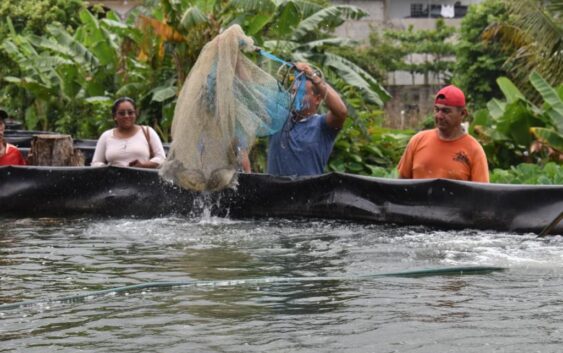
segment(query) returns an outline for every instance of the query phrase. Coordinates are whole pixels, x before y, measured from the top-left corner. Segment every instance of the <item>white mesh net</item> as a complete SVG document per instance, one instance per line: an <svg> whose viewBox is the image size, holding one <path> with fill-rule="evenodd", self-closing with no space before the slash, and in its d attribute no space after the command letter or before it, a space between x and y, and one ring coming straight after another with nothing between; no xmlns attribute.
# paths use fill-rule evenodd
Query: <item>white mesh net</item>
<svg viewBox="0 0 563 353"><path fill-rule="evenodd" d="M176 105L172 127L172 143L168 158L161 169L160 175L184 188L198 191L209 190L219 190L234 183L241 150L249 151L257 136L263 136L272 134L280 129L287 117L290 104L290 94L279 85L276 79L263 70L246 57L242 51L255 51L253 40L245 35L239 25L233 25L215 38L204 47L183 86Z"/></svg>

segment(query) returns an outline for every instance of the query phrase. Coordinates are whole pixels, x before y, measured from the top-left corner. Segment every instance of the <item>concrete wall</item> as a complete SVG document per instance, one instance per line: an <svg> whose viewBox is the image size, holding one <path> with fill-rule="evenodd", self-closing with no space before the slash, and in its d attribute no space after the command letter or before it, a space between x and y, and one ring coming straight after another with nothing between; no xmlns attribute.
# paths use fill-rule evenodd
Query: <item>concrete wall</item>
<svg viewBox="0 0 563 353"><path fill-rule="evenodd" d="M384 125L388 127L397 129L418 128L425 118L433 113L434 95L442 85L415 85L411 86L392 86L386 87L393 98L385 104L385 112L386 118Z"/></svg>
<svg viewBox="0 0 563 353"><path fill-rule="evenodd" d="M413 26L414 29L421 30L435 29L436 18L394 18L386 22L387 27L398 29L406 29L410 26ZM461 19L443 19L446 25L456 27L454 28L459 28L461 24Z"/></svg>
<svg viewBox="0 0 563 353"><path fill-rule="evenodd" d="M353 5L367 12L369 15L359 20L349 21L346 22L337 29L336 33L338 36L350 38L360 41L367 40L372 27L375 28L382 28L385 22L385 0L334 0L331 2L335 5Z"/></svg>

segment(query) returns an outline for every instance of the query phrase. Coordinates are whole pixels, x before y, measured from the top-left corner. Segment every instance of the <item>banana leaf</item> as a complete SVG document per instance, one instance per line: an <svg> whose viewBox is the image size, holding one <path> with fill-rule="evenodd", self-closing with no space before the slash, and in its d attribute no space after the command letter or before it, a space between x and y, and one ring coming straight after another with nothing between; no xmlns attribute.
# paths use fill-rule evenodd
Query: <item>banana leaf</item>
<svg viewBox="0 0 563 353"><path fill-rule="evenodd" d="M563 100L559 96L557 92L541 75L534 71L530 75L530 81L536 90L540 93L543 98L545 102L551 109L546 109L546 113L551 120L552 124L556 127L557 131L563 133Z"/></svg>
<svg viewBox="0 0 563 353"><path fill-rule="evenodd" d="M530 130L531 132L538 140L560 152L563 153L563 135L554 130L546 128L532 127Z"/></svg>

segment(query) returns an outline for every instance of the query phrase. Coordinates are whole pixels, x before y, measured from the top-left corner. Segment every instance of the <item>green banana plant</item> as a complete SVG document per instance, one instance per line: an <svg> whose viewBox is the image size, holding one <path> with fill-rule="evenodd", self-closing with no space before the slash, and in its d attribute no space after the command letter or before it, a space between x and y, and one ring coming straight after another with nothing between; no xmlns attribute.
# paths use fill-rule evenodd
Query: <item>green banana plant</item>
<svg viewBox="0 0 563 353"><path fill-rule="evenodd" d="M21 36L12 31L8 37L2 44L2 49L18 66L19 71L17 76L8 76L4 77L4 81L8 84L13 84L25 92L27 103L24 114L28 128L35 128L39 127L45 129L48 127L47 107L57 94L56 84L57 84L55 75L51 72L49 64L52 64L58 61L53 58L40 54L35 48L28 37ZM65 62L63 59L57 62Z"/></svg>
<svg viewBox="0 0 563 353"><path fill-rule="evenodd" d="M111 125L109 106L117 96L127 95L135 98L141 109L140 122L152 124L167 141L177 93L203 46L223 29L236 22L255 39L256 44L290 61L307 60L324 71L327 77L337 77L346 83L341 92L358 91L368 103L380 105L388 98L388 94L376 80L352 62L337 55L330 51L348 41L334 36L330 32L347 18L360 18L364 12L352 6L327 6L319 1L291 0L215 0L154 0L145 2L146 6L141 8L124 21L111 12L102 20L86 10L79 12L80 25L71 32L55 24L49 25L43 36L10 34L1 45L1 49L17 63L10 76L3 78L4 83L25 93L25 101L19 105L28 107L25 114L27 128L53 129L70 133L78 137L97 137L100 132ZM268 64L255 57L260 65Z"/></svg>
<svg viewBox="0 0 563 353"><path fill-rule="evenodd" d="M516 86L512 81L505 77L498 78L497 82L506 100L492 99L487 104L487 109L476 112L469 131L475 133L481 141L488 156L490 164L496 167L508 168L509 166L524 162L541 162L548 159L560 160L563 153L563 83L557 88L552 87L540 74L534 71L529 76L529 81L543 99L543 106L538 106L529 100Z"/></svg>
<svg viewBox="0 0 563 353"><path fill-rule="evenodd" d="M544 98L543 115L549 120L545 127L531 127L530 130L537 140L550 147L558 151L563 156L563 84L559 85L559 92L553 87L538 73L534 71L530 75L530 81L533 86L540 94Z"/></svg>
<svg viewBox="0 0 563 353"><path fill-rule="evenodd" d="M48 25L44 36L11 34L2 44L2 49L18 65L18 76L5 76L4 81L24 89L29 100L28 105L24 114L26 126L31 129L40 128L46 130L56 130L74 134L80 137L92 137L83 135L97 134L101 128L107 127L107 116L97 116L92 120L88 115L97 110L104 100L107 106L110 100L105 94L112 89L115 70L107 70L115 66L116 54L107 49L108 35L99 28L93 32L100 25L95 18L88 22L89 11L83 10L80 16L84 22L73 36L59 25ZM92 97L104 97L104 99L91 100ZM84 121L92 122L85 125Z"/></svg>
<svg viewBox="0 0 563 353"><path fill-rule="evenodd" d="M358 19L363 17L367 14L357 7L346 5L336 5L323 8L308 8L309 12L303 11L297 16L280 17L280 21L286 21L293 27L291 31L280 36L264 41L263 45L267 49L292 61L308 61L317 66L327 73L337 74L346 84L356 88L361 92L364 99L381 107L391 97L385 89L374 77L351 61L331 51L332 48L338 48L344 45L350 45L353 41L346 39L331 36L332 31L347 19ZM284 2L286 8L291 1Z"/></svg>

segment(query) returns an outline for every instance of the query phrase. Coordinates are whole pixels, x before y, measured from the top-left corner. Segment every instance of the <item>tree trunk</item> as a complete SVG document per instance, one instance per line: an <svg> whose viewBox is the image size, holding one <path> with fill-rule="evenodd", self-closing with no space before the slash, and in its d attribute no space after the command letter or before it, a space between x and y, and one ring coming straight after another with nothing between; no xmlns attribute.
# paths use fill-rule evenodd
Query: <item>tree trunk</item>
<svg viewBox="0 0 563 353"><path fill-rule="evenodd" d="M48 166L84 166L85 160L81 151L73 148L73 141L70 135L56 135L47 134L43 135L34 135L33 137L31 151L31 165Z"/></svg>

